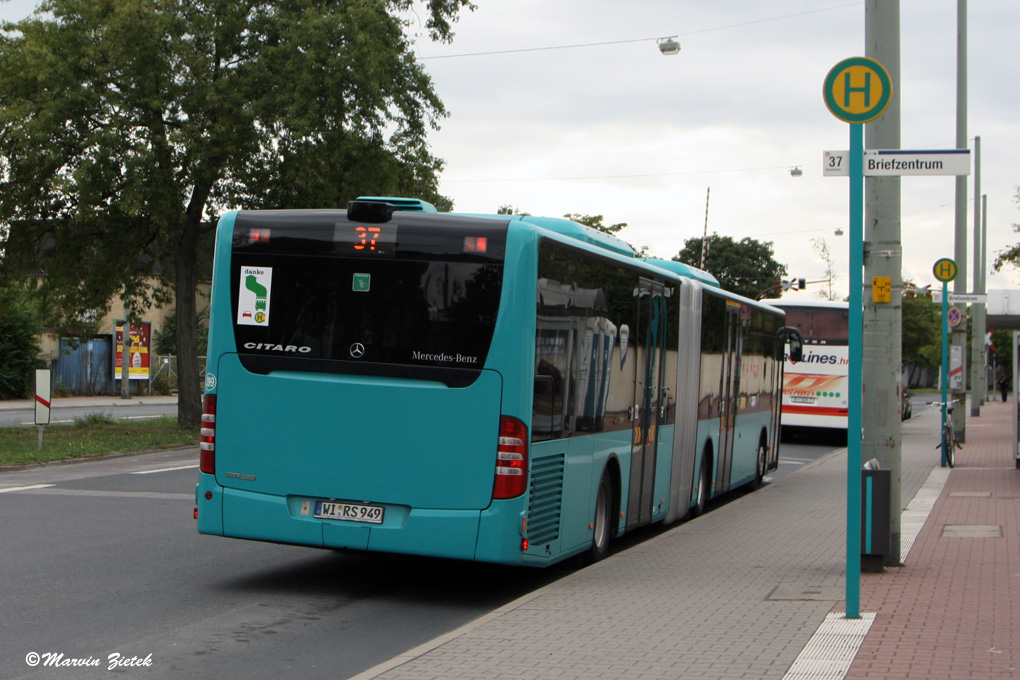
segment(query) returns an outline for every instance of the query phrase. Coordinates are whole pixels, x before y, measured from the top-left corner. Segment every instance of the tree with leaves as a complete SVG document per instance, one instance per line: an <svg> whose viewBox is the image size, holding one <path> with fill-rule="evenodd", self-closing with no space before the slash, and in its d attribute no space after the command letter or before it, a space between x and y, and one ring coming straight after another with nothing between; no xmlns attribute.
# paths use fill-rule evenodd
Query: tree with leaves
<svg viewBox="0 0 1020 680"><path fill-rule="evenodd" d="M812 246L823 262L825 266L825 286L816 292L816 296L822 299L832 301L838 300L839 296L835 289L834 282L837 278L836 264L827 241L823 238L811 238Z"/></svg>
<svg viewBox="0 0 1020 680"><path fill-rule="evenodd" d="M1009 329L998 329L991 331L991 347L989 353L989 361L995 368L995 372L991 378L989 389L994 390L997 382L1001 375L1014 376L1013 365L1013 353L1012 349L1013 339L1013 331Z"/></svg>
<svg viewBox="0 0 1020 680"><path fill-rule="evenodd" d="M724 289L754 299L767 290L763 297L779 297L780 292L775 283L787 274L788 268L774 259L773 242L760 242L747 236L737 242L731 237L713 234L708 236L709 250L706 269L717 278ZM696 237L685 240L683 249L672 259L695 267L701 267L703 238Z"/></svg>
<svg viewBox="0 0 1020 680"><path fill-rule="evenodd" d="M1020 267L1020 244L1017 244L999 253L996 258L993 266L996 271L1001 270L1005 265L1009 264L1015 267ZM1014 196L1014 202L1020 204L1020 186L1016 187L1017 192ZM1020 224L1014 223L1013 226L1014 231L1020 233Z"/></svg>
<svg viewBox="0 0 1020 680"><path fill-rule="evenodd" d="M622 230L628 226L625 222L608 225L604 224L604 219L602 215L596 215L566 214L565 218L575 222L589 227L601 232L613 235L617 235Z"/></svg>
<svg viewBox="0 0 1020 680"><path fill-rule="evenodd" d="M37 366L37 356L39 351L35 336L40 330L38 303L27 288L14 284L0 286L0 399L13 399L31 396L35 378L34 371Z"/></svg>
<svg viewBox="0 0 1020 680"><path fill-rule="evenodd" d="M42 290L48 307L73 320L93 315L117 295L139 307L175 299L180 375L194 378L181 380L178 420L184 426L197 426L201 410L195 300L203 240L221 213L232 208L339 208L360 194L412 195L449 207L437 189L441 160L430 153L426 135L447 114L405 33L411 0L45 0L31 17L3 27L0 43L0 242L6 275L44 275ZM452 24L470 0L427 0L426 29L433 40L450 41Z"/></svg>
<svg viewBox="0 0 1020 680"><path fill-rule="evenodd" d="M908 292L903 295L901 305L902 331L901 339L902 351L901 355L906 374L907 387L917 386L924 370L937 372L941 365L941 306L933 304L930 297L923 295L915 295ZM908 291L912 290L909 283L904 288Z"/></svg>

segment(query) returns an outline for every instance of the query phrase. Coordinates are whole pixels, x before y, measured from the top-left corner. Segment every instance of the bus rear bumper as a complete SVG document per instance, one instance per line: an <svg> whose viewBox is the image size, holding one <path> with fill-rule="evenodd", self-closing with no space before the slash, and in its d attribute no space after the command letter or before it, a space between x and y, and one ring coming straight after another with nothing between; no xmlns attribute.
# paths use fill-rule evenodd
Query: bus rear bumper
<svg viewBox="0 0 1020 680"><path fill-rule="evenodd" d="M199 533L246 539L338 549L366 550L518 565L522 561L521 538L522 512L518 501L496 501L486 510L442 510L387 506L384 524L376 525L314 518L311 510L315 499L277 496L227 488L218 485L213 475L201 474L196 490Z"/></svg>
<svg viewBox="0 0 1020 680"><path fill-rule="evenodd" d="M196 514L198 532L202 534L223 535L223 510L222 506L223 488L216 483L213 475L200 472L198 482L196 486Z"/></svg>

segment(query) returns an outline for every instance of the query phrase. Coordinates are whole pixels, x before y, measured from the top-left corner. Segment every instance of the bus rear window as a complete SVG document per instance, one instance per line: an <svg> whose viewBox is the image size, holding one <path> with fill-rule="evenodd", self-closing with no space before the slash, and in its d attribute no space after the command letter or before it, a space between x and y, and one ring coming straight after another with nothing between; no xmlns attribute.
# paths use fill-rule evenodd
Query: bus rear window
<svg viewBox="0 0 1020 680"><path fill-rule="evenodd" d="M786 325L798 328L807 342L846 344L848 340L848 311L844 308L797 307L784 307L786 314Z"/></svg>
<svg viewBox="0 0 1020 680"><path fill-rule="evenodd" d="M242 364L250 371L261 373L280 370L378 375L435 380L458 386L472 383L484 365L492 339L501 293L507 222L399 212L382 225L347 222L345 211L267 211L239 213L235 222L231 277L235 337Z"/></svg>

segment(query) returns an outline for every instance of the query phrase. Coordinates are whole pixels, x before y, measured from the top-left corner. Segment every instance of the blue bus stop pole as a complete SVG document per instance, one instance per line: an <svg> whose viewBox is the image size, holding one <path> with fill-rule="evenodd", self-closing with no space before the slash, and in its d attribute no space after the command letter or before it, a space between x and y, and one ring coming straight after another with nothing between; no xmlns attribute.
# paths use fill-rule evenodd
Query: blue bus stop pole
<svg viewBox="0 0 1020 680"><path fill-rule="evenodd" d="M849 171L850 189L850 216L849 231L850 241L849 338L847 460L847 532L846 615L848 619L860 619L861 521L861 448L862 438L861 421L863 342L863 208L864 204L863 147L863 123L850 123Z"/></svg>
<svg viewBox="0 0 1020 680"><path fill-rule="evenodd" d="M949 369L948 354L948 339L949 335L948 322L948 281L942 281L942 348L941 395L941 424L940 437L945 428L947 417L948 385L948 373ZM948 462L945 442L943 441L941 447L941 467L946 467Z"/></svg>

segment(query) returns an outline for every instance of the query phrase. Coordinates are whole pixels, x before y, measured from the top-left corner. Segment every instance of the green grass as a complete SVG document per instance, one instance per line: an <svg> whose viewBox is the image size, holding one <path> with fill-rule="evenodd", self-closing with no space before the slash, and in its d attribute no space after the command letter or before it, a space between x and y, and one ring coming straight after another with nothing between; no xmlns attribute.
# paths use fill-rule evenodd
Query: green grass
<svg viewBox="0 0 1020 680"><path fill-rule="evenodd" d="M126 453L197 445L199 437L196 430L179 428L175 418L171 417L140 421L114 421L103 414L90 414L70 425L53 425L44 427L42 452L38 450L38 427L20 427L0 428L0 466L94 457L117 453Z"/></svg>

